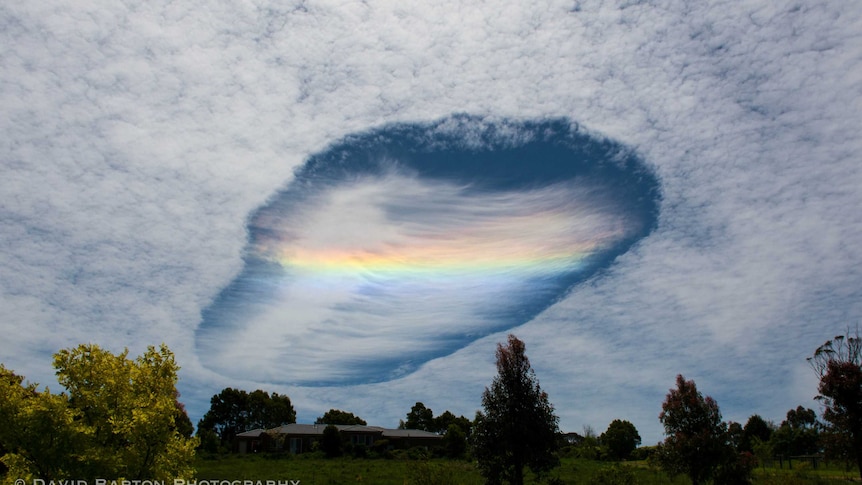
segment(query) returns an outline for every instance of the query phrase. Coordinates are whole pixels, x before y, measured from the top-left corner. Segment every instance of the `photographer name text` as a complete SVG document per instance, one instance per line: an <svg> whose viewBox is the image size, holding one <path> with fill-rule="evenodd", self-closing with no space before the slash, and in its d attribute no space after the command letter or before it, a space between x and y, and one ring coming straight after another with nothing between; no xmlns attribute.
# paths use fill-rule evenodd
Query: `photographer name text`
<svg viewBox="0 0 862 485"><path fill-rule="evenodd" d="M184 479L164 480L119 480L97 479L92 481L71 479L65 480L55 480L35 479L28 481L21 479L15 480L15 485L301 485L301 480L219 480L215 479L199 480L194 479L188 480Z"/></svg>

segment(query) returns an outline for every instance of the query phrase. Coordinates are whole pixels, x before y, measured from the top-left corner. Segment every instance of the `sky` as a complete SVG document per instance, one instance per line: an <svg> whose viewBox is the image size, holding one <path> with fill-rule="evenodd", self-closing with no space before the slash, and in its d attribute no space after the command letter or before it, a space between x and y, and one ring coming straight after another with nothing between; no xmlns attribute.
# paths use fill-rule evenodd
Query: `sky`
<svg viewBox="0 0 862 485"><path fill-rule="evenodd" d="M210 397L225 387L289 394L301 421L310 422L330 408L348 410L375 425L395 427L418 400L438 414L446 410L472 417L495 373L494 349L510 332L522 339L538 379L555 406L563 431L604 430L613 419L630 420L648 445L661 441L660 404L680 373L717 401L725 419L744 423L753 413L778 423L798 404L816 409L816 377L805 361L822 342L860 323L862 312L862 168L862 6L847 2L661 1L434 2L226 1L117 2L48 0L0 5L0 362L32 381L57 389L50 355L86 342L135 355L164 341L181 364L178 389L194 423L207 411Z"/></svg>

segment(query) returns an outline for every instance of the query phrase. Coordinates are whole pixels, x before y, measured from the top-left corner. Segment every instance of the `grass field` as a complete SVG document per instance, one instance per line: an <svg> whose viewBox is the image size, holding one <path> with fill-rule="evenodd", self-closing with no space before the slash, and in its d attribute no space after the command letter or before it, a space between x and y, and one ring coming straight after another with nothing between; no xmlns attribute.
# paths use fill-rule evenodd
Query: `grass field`
<svg viewBox="0 0 862 485"><path fill-rule="evenodd" d="M371 484L376 485L480 485L484 483L474 464L468 462L438 459L426 460L386 459L326 458L282 455L233 455L214 458L199 457L196 464L198 480L228 480L281 481L281 485L290 480L297 481L303 485ZM690 483L685 477L671 478L659 470L649 467L644 461L619 464L573 458L564 458L560 467L549 476L556 481L538 481L528 474L527 483L626 485L686 485ZM846 471L840 467L820 467L817 471L805 466L795 466L793 470L773 468L757 469L754 475L754 484L771 485L841 484L854 483L851 477L858 477L853 471Z"/></svg>

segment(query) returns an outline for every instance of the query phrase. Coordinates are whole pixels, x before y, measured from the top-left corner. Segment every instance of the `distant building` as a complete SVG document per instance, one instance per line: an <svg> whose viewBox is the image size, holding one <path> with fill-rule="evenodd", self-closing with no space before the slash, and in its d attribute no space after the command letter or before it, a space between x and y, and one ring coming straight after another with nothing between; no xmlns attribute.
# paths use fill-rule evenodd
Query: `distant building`
<svg viewBox="0 0 862 485"><path fill-rule="evenodd" d="M580 445L584 441L584 437L577 433L573 432L569 432L567 433L563 433L562 436L566 443L570 445Z"/></svg>
<svg viewBox="0 0 862 485"><path fill-rule="evenodd" d="M235 450L241 453L252 453L262 451L288 451L293 454L311 451L314 443L320 440L327 425L323 424L298 424L294 423L267 430L257 429L237 434ZM402 429L392 429L373 426L357 425L335 425L345 442L368 447L379 446L388 449L404 449L417 446L432 447L440 444L442 436L435 433L420 430Z"/></svg>

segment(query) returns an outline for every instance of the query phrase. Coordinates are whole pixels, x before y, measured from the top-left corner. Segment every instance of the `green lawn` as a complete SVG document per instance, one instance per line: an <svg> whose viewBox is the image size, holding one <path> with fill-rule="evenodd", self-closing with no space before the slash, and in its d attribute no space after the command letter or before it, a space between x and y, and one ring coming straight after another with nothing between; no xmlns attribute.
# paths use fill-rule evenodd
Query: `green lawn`
<svg viewBox="0 0 862 485"><path fill-rule="evenodd" d="M468 462L439 459L425 460L391 459L364 459L346 458L328 459L317 457L281 455L270 456L264 455L236 455L213 458L198 457L196 464L198 480L226 480L281 481L281 485L290 480L298 481L303 485L335 485L360 483L378 485L480 485L484 483L474 464ZM664 473L648 466L645 462L631 462L623 465L575 458L563 458L561 466L550 474L557 482L539 481L529 475L526 483L589 484L688 485L689 481L683 476L672 480ZM817 470L795 465L794 470L772 468L756 470L754 483L762 485L853 484L852 477L859 477L852 471L848 472L839 467L821 467Z"/></svg>

